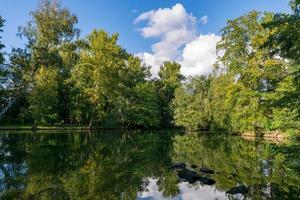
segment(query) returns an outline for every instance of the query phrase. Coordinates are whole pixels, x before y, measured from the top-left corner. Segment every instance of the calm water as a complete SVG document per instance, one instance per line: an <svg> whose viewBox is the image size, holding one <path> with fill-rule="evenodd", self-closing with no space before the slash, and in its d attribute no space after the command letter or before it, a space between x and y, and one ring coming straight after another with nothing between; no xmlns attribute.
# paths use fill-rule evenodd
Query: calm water
<svg viewBox="0 0 300 200"><path fill-rule="evenodd" d="M198 199L300 199L300 145L296 143L276 144L275 143L243 139L239 137L219 136L204 136L200 134L185 135L168 131L144 132L129 131L120 133L120 132L111 131L98 133L43 133L39 134L23 133L8 134L0 132L0 199L52 199L56 200L65 199L101 199L105 200L116 199L134 199L143 200L166 199L186 199L190 200ZM213 185L206 185L198 181L191 183L185 182L179 179L176 171L169 170L172 163L185 162L188 167L193 164L215 170L214 174L201 174L198 167L195 171L202 176L210 178L217 182ZM248 189L248 193L244 195L240 194L232 195L226 193L230 188L244 183Z"/></svg>

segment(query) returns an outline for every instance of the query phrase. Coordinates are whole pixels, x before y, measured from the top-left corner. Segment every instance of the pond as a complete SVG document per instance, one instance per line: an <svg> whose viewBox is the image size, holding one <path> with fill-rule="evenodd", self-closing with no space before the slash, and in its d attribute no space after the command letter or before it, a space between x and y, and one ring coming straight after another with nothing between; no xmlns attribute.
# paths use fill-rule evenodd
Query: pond
<svg viewBox="0 0 300 200"><path fill-rule="evenodd" d="M295 142L283 143L278 143L252 139L244 139L240 137L215 134L206 135L198 133L186 134L177 131L165 130L158 131L136 131L68 132L51 132L31 133L22 132L10 133L0 133L0 199L94 199L109 200L130 199L146 200L167 199L174 200L213 199L300 199L300 145ZM184 179L180 175L181 169L170 169L174 163L185 163L187 172L193 171L203 178L216 181L210 184L197 180L192 181ZM247 193L230 194L225 192L241 184L247 188ZM213 171L212 173L201 172L200 169L205 167Z"/></svg>

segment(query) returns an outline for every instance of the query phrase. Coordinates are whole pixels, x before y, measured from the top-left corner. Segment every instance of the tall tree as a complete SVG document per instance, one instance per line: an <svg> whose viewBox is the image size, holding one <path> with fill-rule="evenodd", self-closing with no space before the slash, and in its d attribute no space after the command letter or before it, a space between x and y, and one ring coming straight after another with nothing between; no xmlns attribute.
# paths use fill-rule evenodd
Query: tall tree
<svg viewBox="0 0 300 200"><path fill-rule="evenodd" d="M300 0L291 0L290 5L293 13L276 13L271 21L263 24L266 28L272 29L272 33L267 41L262 45L269 47L272 55L276 55L285 59L291 64L291 69L289 72L290 77L286 79L285 89L290 88L290 91L285 91L285 95L281 95L280 104L289 104L289 107L293 109L298 111L298 121L300 116L300 103L299 99L300 91L300 28ZM291 85L296 86L291 89ZM283 90L283 83L281 87Z"/></svg>
<svg viewBox="0 0 300 200"><path fill-rule="evenodd" d="M208 93L211 81L210 77L200 76L192 77L184 84L180 87L176 89L175 93L175 97L172 102L174 109L174 116L175 125L180 127L184 127L188 130L199 130L197 129L207 130L210 128L211 118L209 97Z"/></svg>
<svg viewBox="0 0 300 200"><path fill-rule="evenodd" d="M73 79L77 88L86 96L93 107L92 115L90 117L90 125L95 117L100 120L103 120L105 116L112 109L110 103L112 101L112 97L118 96L118 92L122 86L118 81L122 78L119 69L125 69L125 64L124 60L128 57L127 53L117 44L118 35L116 34L109 36L105 31L98 31L94 30L87 38L87 47L80 52L80 60L72 72Z"/></svg>
<svg viewBox="0 0 300 200"><path fill-rule="evenodd" d="M0 34L0 66L4 61L3 53L1 52L4 47L5 47L3 43L2 45L1 39L2 37ZM3 32L3 28L5 20L0 16L0 33Z"/></svg>
<svg viewBox="0 0 300 200"><path fill-rule="evenodd" d="M160 66L160 70L158 73L160 87L159 85L159 90L161 105L162 122L162 126L170 127L172 125L173 117L173 111L171 102L174 97L175 92L176 88L180 87L181 83L181 82L184 78L180 73L180 71L181 65L177 63L174 61L165 61L161 67Z"/></svg>
<svg viewBox="0 0 300 200"><path fill-rule="evenodd" d="M1 39L2 37L0 34L0 97L0 108L6 107L5 106L6 102L4 98L6 96L5 91L5 87L4 85L7 79L7 71L3 64L4 62L4 58L2 50L5 47L3 43L2 45ZM3 32L3 28L5 20L0 16L0 33ZM0 120L2 115L3 111L4 110L0 110Z"/></svg>
<svg viewBox="0 0 300 200"><path fill-rule="evenodd" d="M275 118L278 112L276 109L284 109L288 113L289 119L294 117L294 111L290 109L288 104L279 104L279 97L283 97L285 93L291 92L295 86L289 80L290 64L270 53L270 48L263 46L272 33L270 29L264 27L263 24L271 21L274 15L268 12L263 15L257 12L253 11L245 15L236 19L228 21L227 26L221 31L222 35L222 39L218 45L218 49L225 52L220 60L230 74L235 78L230 90L227 91L227 97L233 105L230 115L232 125L236 131L258 131L262 129L271 129L270 122Z"/></svg>
<svg viewBox="0 0 300 200"><path fill-rule="evenodd" d="M74 63L76 47L74 40L79 34L79 30L75 26L77 23L77 17L67 9L62 7L58 1L42 0L37 10L31 12L32 20L25 26L20 28L20 36L26 37L28 41L27 47L31 56L30 65L33 67L31 77L30 84L33 88L38 87L39 83L34 82L42 76L40 73L45 73L45 75L51 75L53 71L57 72L57 78L50 82L54 85L49 85L46 87L53 87L53 90L59 90L57 95L50 96L52 98L57 98L46 102L51 103L57 102L56 105L47 105L50 107L57 107L57 111L60 116L59 118L63 119L64 123L69 123L69 108L70 100L69 96L70 91L68 83L68 79L70 78L70 69ZM35 95L47 95L45 90L39 90L41 93L31 92L29 99L35 99ZM35 108L41 104L31 105L31 108ZM33 114L34 120L41 121L35 118L37 115ZM29 101L33 104L37 101Z"/></svg>
<svg viewBox="0 0 300 200"><path fill-rule="evenodd" d="M75 85L88 100L91 106L89 107L90 119L90 126L95 118L103 126L128 126L132 125L148 127L153 126L157 126L157 121L158 117L155 110L158 110L157 105L156 97L151 84L146 84L146 78L149 78L149 68L143 65L141 60L130 55L121 47L117 44L118 34L109 35L105 32L100 30L98 31L94 30L91 34L87 36L86 43L86 48L82 49L79 62L72 72L73 80Z"/></svg>

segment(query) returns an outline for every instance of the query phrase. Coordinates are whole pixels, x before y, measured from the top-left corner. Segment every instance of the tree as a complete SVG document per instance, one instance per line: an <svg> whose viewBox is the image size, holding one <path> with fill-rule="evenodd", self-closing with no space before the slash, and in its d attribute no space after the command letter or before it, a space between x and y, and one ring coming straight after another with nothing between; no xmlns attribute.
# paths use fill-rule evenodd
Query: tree
<svg viewBox="0 0 300 200"><path fill-rule="evenodd" d="M245 15L236 19L228 21L227 26L221 31L222 39L218 45L218 49L224 51L224 55L220 59L221 63L226 67L227 73L234 77L234 81L226 95L232 106L232 110L230 114L231 124L235 131L241 131L239 132L266 130L270 129L270 123L274 115L273 111L274 107L286 108L289 104L280 104L277 97L283 93L279 88L287 79L291 70L290 64L270 53L271 51L269 47L263 46L273 32L262 25L271 21L274 15L268 12L263 15L257 12L253 11ZM291 87L286 87L285 94L292 91L294 86L292 84Z"/></svg>
<svg viewBox="0 0 300 200"><path fill-rule="evenodd" d="M156 94L155 87L152 82L145 82L140 84L139 84L134 87L132 93L133 97L133 102L131 106L130 105L129 114L130 124L135 126L139 126L148 128L153 127L159 127L160 122L159 101L158 95Z"/></svg>
<svg viewBox="0 0 300 200"><path fill-rule="evenodd" d="M75 85L83 95L85 95L93 109L90 116L90 126L94 120L100 122L102 126L114 127L115 126L139 126L148 127L157 126L159 118L157 112L157 98L152 85L147 83L146 78L150 77L149 68L143 65L140 59L130 55L121 47L117 44L118 34L109 35L105 32L100 30L98 31L94 30L91 34L87 36L86 43L86 48L82 49L79 62L72 72L73 80Z"/></svg>
<svg viewBox="0 0 300 200"><path fill-rule="evenodd" d="M26 49L13 49L9 57L9 61L6 66L6 73L5 92L3 96L6 100L6 106L3 111L3 115L5 112L5 118L8 122L21 123L26 122L24 121L30 122L30 116L28 116L28 102L27 96L30 89L30 82L32 78L33 71L32 67L30 63L31 56Z"/></svg>
<svg viewBox="0 0 300 200"><path fill-rule="evenodd" d="M58 1L42 0L37 10L31 12L32 20L25 26L20 28L19 35L27 38L28 42L27 47L31 57L30 64L32 68L31 80L29 82L29 86L37 86L41 84L34 81L40 80L43 72L46 75L52 75L53 71L56 71L58 78L54 80L49 77L52 81L48 83L54 84L46 86L60 91L55 91L59 94L51 96L58 99L52 101L57 102L59 109L56 114L60 116L56 120L63 119L64 123L68 123L69 119L70 89L69 80L71 76L70 71L76 61L76 55L77 45L74 41L74 38L78 37L79 31L75 26L77 22L77 18L75 15L71 14L69 10L62 7ZM36 89L41 93L31 92L29 99L37 99L40 98L31 95L39 95L46 96L47 94L45 90ZM30 106L35 108L39 105L48 106L43 104L38 104ZM43 119L38 119L38 121L43 121ZM41 111L42 108L36 109ZM32 103L36 101L29 101Z"/></svg>
<svg viewBox="0 0 300 200"><path fill-rule="evenodd" d="M1 38L2 38L0 35L0 65L3 64L4 60L3 53L1 52L4 47L5 47L4 44L1 43ZM3 32L3 28L5 20L0 16L0 33Z"/></svg>
<svg viewBox="0 0 300 200"><path fill-rule="evenodd" d="M120 77L125 73L119 73L123 70L125 70L125 60L128 56L126 52L117 44L118 35L116 34L109 36L106 32L94 30L91 34L87 36L86 44L86 48L81 51L79 63L77 64L72 72L72 77L75 82L75 86L89 99L89 101L94 108L90 117L90 125L96 115L98 120L103 120L110 110L113 102L113 98L118 96L118 93L123 85L119 82L124 77Z"/></svg>
<svg viewBox="0 0 300 200"><path fill-rule="evenodd" d="M211 111L211 119L212 117L211 128L214 130L232 130L230 114L233 108L233 106L232 102L230 98L228 98L228 92L232 86L234 82L233 78L230 74L226 73L222 73L224 74L215 75L211 82L209 90L210 105Z"/></svg>
<svg viewBox="0 0 300 200"><path fill-rule="evenodd" d="M48 69L44 67L41 67L36 74L34 78L34 83L33 88L30 92L29 102L31 103L29 108L31 112L34 119L39 123L49 124L48 123L52 124L57 121L58 116L57 113L57 106L58 100L57 98L58 94L57 89L58 85L56 80L58 73L55 69Z"/></svg>
<svg viewBox="0 0 300 200"><path fill-rule="evenodd" d="M209 97L208 92L210 85L210 77L201 76L197 77L197 76L189 79L187 83L180 87L176 89L175 93L175 97L172 102L174 109L174 116L175 125L184 127L189 130L194 130L201 129L208 130L210 127L210 122L211 118Z"/></svg>
<svg viewBox="0 0 300 200"><path fill-rule="evenodd" d="M1 34L0 37L0 97L1 95L0 102L0 108L4 107L5 103L5 99L2 98L5 96L5 89L4 85L7 79L7 71L3 65L4 61L4 57L2 51L2 50L5 46L1 43ZM4 20L0 15L0 33L3 32ZM1 115L0 113L0 117L1 119ZM2 112L2 111L0 112L1 114Z"/></svg>
<svg viewBox="0 0 300 200"><path fill-rule="evenodd" d="M285 82L280 85L281 88L281 99L279 99L278 107L284 105L288 105L288 108L291 109L291 114L296 110L298 117L294 116L299 120L300 112L300 103L299 99L300 91L300 29L299 31L300 23L300 0L291 0L290 5L292 10L292 14L281 13L277 13L273 16L272 20L268 22L263 24L267 28L271 29L272 33L264 45L270 48L272 55L276 55L281 57L287 60L291 65L289 73L289 77L285 78ZM285 119L289 121L289 118ZM282 91L283 89L286 91ZM283 110L287 111L287 109ZM285 85L285 87L282 86Z"/></svg>
<svg viewBox="0 0 300 200"><path fill-rule="evenodd" d="M174 61L165 61L161 67L160 66L160 70L158 73L160 86L157 87L159 87L159 91L161 104L162 122L162 126L169 127L171 126L173 119L173 111L172 107L171 102L174 97L175 92L176 88L180 87L181 83L181 82L184 78L180 73L180 71L181 65L177 63Z"/></svg>

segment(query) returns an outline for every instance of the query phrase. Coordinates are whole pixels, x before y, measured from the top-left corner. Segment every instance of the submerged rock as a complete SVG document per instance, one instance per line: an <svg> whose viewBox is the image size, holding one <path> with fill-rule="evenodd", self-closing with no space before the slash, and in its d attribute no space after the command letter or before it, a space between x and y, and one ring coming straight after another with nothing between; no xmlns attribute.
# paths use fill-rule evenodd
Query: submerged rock
<svg viewBox="0 0 300 200"><path fill-rule="evenodd" d="M176 163L174 164L169 168L173 170L180 169L185 169L186 168L186 164L184 163Z"/></svg>
<svg viewBox="0 0 300 200"><path fill-rule="evenodd" d="M211 174L215 173L214 172L214 171L208 168L202 167L204 168L200 168L200 172Z"/></svg>
<svg viewBox="0 0 300 200"><path fill-rule="evenodd" d="M199 180L200 182L206 185L212 185L216 183L216 181L212 179L205 177L201 177Z"/></svg>
<svg viewBox="0 0 300 200"><path fill-rule="evenodd" d="M191 168L195 168L194 169L198 167L196 164L192 164L191 167Z"/></svg>
<svg viewBox="0 0 300 200"><path fill-rule="evenodd" d="M197 181L200 177L200 175L199 175L194 171L187 169L182 169L184 170L180 170L177 175L178 175L179 178L185 180L183 181L193 182Z"/></svg>
<svg viewBox="0 0 300 200"><path fill-rule="evenodd" d="M245 185L241 185L239 186L233 187L228 191L225 193L232 194L236 194L241 193L242 194L246 194L248 191L247 187Z"/></svg>
<svg viewBox="0 0 300 200"><path fill-rule="evenodd" d="M184 169L178 172L178 177L183 180L189 182L191 184L197 182L195 181L200 181L202 183L206 185L211 185L215 184L215 181L212 179L205 177L203 177L198 174L194 171L188 169Z"/></svg>

